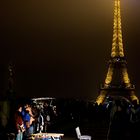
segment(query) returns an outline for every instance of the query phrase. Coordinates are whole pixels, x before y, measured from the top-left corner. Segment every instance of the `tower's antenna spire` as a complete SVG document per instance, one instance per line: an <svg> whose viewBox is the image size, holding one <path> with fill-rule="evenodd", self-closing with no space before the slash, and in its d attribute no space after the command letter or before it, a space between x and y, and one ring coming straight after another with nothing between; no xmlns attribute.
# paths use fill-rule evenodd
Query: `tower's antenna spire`
<svg viewBox="0 0 140 140"><path fill-rule="evenodd" d="M112 46L111 57L124 57L123 44L122 37L121 22L120 6L120 0L115 0L114 3L114 14L113 29L113 35Z"/></svg>

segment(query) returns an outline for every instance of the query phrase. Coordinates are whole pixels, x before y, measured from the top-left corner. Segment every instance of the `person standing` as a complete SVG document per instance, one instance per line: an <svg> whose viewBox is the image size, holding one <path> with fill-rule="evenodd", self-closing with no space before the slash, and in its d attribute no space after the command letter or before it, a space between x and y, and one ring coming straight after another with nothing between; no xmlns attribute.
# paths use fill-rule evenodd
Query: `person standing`
<svg viewBox="0 0 140 140"><path fill-rule="evenodd" d="M42 131L43 133L44 127L44 118L41 111L40 111L39 115L37 119L37 132L41 133Z"/></svg>
<svg viewBox="0 0 140 140"><path fill-rule="evenodd" d="M18 104L17 109L15 113L15 121L16 135L16 140L22 140L23 138L23 132L25 131L24 126L24 122L23 122L21 113L22 111L22 107L23 106L19 105Z"/></svg>
<svg viewBox="0 0 140 140"><path fill-rule="evenodd" d="M24 106L24 110L22 112L22 116L24 123L25 128L26 130L24 134L24 139L26 139L31 136L34 132L34 130L33 123L35 119L34 119L30 105L27 104Z"/></svg>

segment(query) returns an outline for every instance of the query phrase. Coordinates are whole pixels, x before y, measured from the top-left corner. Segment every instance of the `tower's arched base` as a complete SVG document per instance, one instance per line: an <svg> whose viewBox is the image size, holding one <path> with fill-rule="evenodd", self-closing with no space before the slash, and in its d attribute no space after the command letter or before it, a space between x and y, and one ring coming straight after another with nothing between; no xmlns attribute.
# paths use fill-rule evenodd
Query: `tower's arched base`
<svg viewBox="0 0 140 140"><path fill-rule="evenodd" d="M131 88L133 89L129 88L128 89L126 88L110 88L108 89L101 89L100 92L99 96L97 97L96 102L98 105L101 104L103 104L105 101L107 96L108 97L109 97L113 99L117 99L117 98L119 99L121 97L126 99L132 103L134 102L138 102L136 103L139 104L139 100L136 96L135 93L135 89Z"/></svg>

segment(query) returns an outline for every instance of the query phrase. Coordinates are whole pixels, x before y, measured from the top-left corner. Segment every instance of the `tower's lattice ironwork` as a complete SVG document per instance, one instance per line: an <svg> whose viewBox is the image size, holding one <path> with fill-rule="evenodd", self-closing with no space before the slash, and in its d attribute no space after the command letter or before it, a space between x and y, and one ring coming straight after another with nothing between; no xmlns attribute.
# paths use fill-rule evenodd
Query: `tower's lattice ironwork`
<svg viewBox="0 0 140 140"><path fill-rule="evenodd" d="M121 96L125 97L131 101L136 100L138 103L138 99L135 94L135 86L131 84L127 70L126 63L127 65L126 59L124 53L123 43L122 38L121 19L120 8L120 0L114 0L114 12L113 31L113 36L112 43L111 58L110 56L108 71L103 85L101 86L99 95L96 100L96 101L98 104L103 103L107 95L114 96Z"/></svg>

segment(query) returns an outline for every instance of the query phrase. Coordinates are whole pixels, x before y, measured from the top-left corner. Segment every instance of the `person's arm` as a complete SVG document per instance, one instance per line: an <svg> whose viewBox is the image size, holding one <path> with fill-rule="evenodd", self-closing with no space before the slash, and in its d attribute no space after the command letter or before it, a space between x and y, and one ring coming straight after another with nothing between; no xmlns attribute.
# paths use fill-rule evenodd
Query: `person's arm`
<svg viewBox="0 0 140 140"><path fill-rule="evenodd" d="M36 121L35 120L31 115L30 118L30 125L34 122L32 121Z"/></svg>

